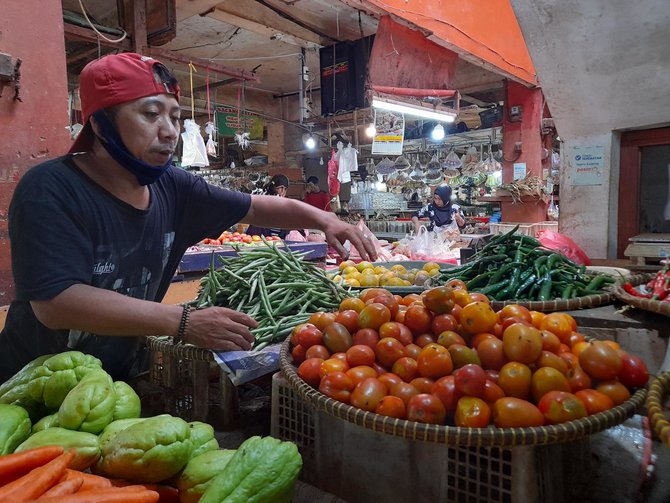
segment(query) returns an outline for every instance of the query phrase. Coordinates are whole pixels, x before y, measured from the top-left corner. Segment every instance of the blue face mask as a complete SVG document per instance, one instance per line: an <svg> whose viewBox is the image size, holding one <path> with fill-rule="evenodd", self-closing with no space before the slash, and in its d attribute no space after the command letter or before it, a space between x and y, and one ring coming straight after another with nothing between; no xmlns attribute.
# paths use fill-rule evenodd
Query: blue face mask
<svg viewBox="0 0 670 503"><path fill-rule="evenodd" d="M115 127L107 115L104 110L99 110L92 114L95 119L97 124L102 135L101 142L103 146L110 156L122 166L135 175L139 183L144 186L154 183L172 164L172 155L168 160L164 166L153 166L133 156L128 150Z"/></svg>

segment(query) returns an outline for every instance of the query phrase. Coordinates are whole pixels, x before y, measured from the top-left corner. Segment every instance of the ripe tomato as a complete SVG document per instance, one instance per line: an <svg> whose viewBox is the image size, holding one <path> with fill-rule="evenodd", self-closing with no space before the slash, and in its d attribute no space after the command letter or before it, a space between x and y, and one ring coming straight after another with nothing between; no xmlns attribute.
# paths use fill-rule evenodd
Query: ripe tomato
<svg viewBox="0 0 670 503"><path fill-rule="evenodd" d="M396 360L406 355L405 352L405 347L399 340L389 337L380 340L377 344L374 351L376 356L376 360L383 368L391 369Z"/></svg>
<svg viewBox="0 0 670 503"><path fill-rule="evenodd" d="M461 393L457 391L455 384L455 377L451 375L449 376L445 376L435 381L430 390L430 393L438 397L443 404L444 405L447 416L451 417L455 413L458 400L462 397Z"/></svg>
<svg viewBox="0 0 670 503"><path fill-rule="evenodd" d="M615 405L619 405L621 404L630 398L630 392L621 382L614 380L601 382L596 388L596 390L605 394L611 398Z"/></svg>
<svg viewBox="0 0 670 503"><path fill-rule="evenodd" d="M544 313L537 311L530 311L531 317L531 321L534 327L540 329L541 323L545 315Z"/></svg>
<svg viewBox="0 0 670 503"><path fill-rule="evenodd" d="M479 301L484 302L490 304L490 300L486 295L479 292L470 292L469 294L472 301L474 302Z"/></svg>
<svg viewBox="0 0 670 503"><path fill-rule="evenodd" d="M438 335L446 331L454 331L457 325L456 319L450 314L440 314L435 316L432 323L431 328L433 334Z"/></svg>
<svg viewBox="0 0 670 503"><path fill-rule="evenodd" d="M453 369L453 363L449 351L445 348L437 344L432 343L425 346L422 350L417 360L419 373L422 377L426 377L435 379L450 374Z"/></svg>
<svg viewBox="0 0 670 503"><path fill-rule="evenodd" d="M419 376L418 373L418 365L417 360L409 357L401 357L393 363L392 372L402 378L404 382L409 382L413 379Z"/></svg>
<svg viewBox="0 0 670 503"><path fill-rule="evenodd" d="M599 391L591 389L583 389L575 393L575 396L583 402L589 415L604 411L614 407L614 403L610 397Z"/></svg>
<svg viewBox="0 0 670 503"><path fill-rule="evenodd" d="M391 321L385 323L379 327L379 337L382 338L391 337L396 339L405 345L411 344L413 341L413 335L409 329L404 325L395 321Z"/></svg>
<svg viewBox="0 0 670 503"><path fill-rule="evenodd" d="M358 321L359 313L354 310L344 310L346 311L341 311L336 314L335 322L339 323L345 326L351 335L358 330Z"/></svg>
<svg viewBox="0 0 670 503"><path fill-rule="evenodd" d="M325 346L321 345L315 345L308 348L305 354L305 358L319 358L326 359L330 358L331 354Z"/></svg>
<svg viewBox="0 0 670 503"><path fill-rule="evenodd" d="M471 338L469 344L472 348L477 349L478 349L479 345L483 340L492 338L494 339L498 339L494 334L483 332L485 333L480 333Z"/></svg>
<svg viewBox="0 0 670 503"><path fill-rule="evenodd" d="M455 278L448 281L447 280L446 286L451 288L454 289L459 289L466 290L467 292L467 287L464 281Z"/></svg>
<svg viewBox="0 0 670 503"><path fill-rule="evenodd" d="M384 396L377 406L375 410L376 413L382 415L402 419L406 419L406 406L402 399L395 396Z"/></svg>
<svg viewBox="0 0 670 503"><path fill-rule="evenodd" d="M579 364L590 376L600 380L608 380L613 379L618 375L622 365L621 358L618 352L610 346L601 341L592 341L579 355Z"/></svg>
<svg viewBox="0 0 670 503"><path fill-rule="evenodd" d="M499 371L496 370L486 369L487 378L497 384L498 384L499 378Z"/></svg>
<svg viewBox="0 0 670 503"><path fill-rule="evenodd" d="M583 402L572 393L561 391L550 391L544 395L537 405L544 416L546 424L557 424L582 418L587 416L587 411Z"/></svg>
<svg viewBox="0 0 670 503"><path fill-rule="evenodd" d="M543 350L552 352L558 354L561 344L560 340L556 335L548 331L544 330L541 331L542 339Z"/></svg>
<svg viewBox="0 0 670 503"><path fill-rule="evenodd" d="M347 363L352 367L361 366L371 366L375 361L375 354L373 349L365 345L352 345L346 352Z"/></svg>
<svg viewBox="0 0 670 503"><path fill-rule="evenodd" d="M579 360L577 356L568 350L564 351L560 351L557 355L565 361L569 369L579 366Z"/></svg>
<svg viewBox="0 0 670 503"><path fill-rule="evenodd" d="M351 405L360 408L364 410L373 412L382 399L387 393L387 386L376 378L371 377L364 380L356 385L351 395L350 401Z"/></svg>
<svg viewBox="0 0 670 503"><path fill-rule="evenodd" d="M350 404L351 392L354 388L353 382L351 380L344 372L334 372L322 378L319 387L319 391L323 394L338 401L345 403Z"/></svg>
<svg viewBox="0 0 670 503"><path fill-rule="evenodd" d="M381 288L369 288L364 290L359 294L359 298L365 303L369 300L376 297L383 296L394 297L388 290Z"/></svg>
<svg viewBox="0 0 670 503"><path fill-rule="evenodd" d="M490 405L494 403L499 399L505 396L504 392L500 386L490 379L487 378L485 382L483 399Z"/></svg>
<svg viewBox="0 0 670 503"><path fill-rule="evenodd" d="M365 345L370 347L373 349L375 348L377 343L380 339L378 332L375 329L368 328L358 330L353 336L352 339L352 343L355 345Z"/></svg>
<svg viewBox="0 0 670 503"><path fill-rule="evenodd" d="M357 366L351 368L345 372L350 379L351 379L355 386L360 382L367 378L372 377L378 377L377 372L370 366Z"/></svg>
<svg viewBox="0 0 670 503"><path fill-rule="evenodd" d="M457 405L454 420L456 426L466 427L481 428L488 426L491 418L491 412L490 408L486 402L480 398L468 396L464 396L459 399Z"/></svg>
<svg viewBox="0 0 670 503"><path fill-rule="evenodd" d="M407 408L407 419L411 421L434 424L444 424L446 417L446 413L443 403L435 396L427 393L423 393L415 396L410 399Z"/></svg>
<svg viewBox="0 0 670 503"><path fill-rule="evenodd" d="M404 324L410 329L414 335L429 333L431 329L432 321L432 315L430 311L424 307L414 305L409 307L405 314Z"/></svg>
<svg viewBox="0 0 670 503"><path fill-rule="evenodd" d="M420 393L430 393L431 388L435 382L433 379L425 377L417 377L410 382L415 388L419 390Z"/></svg>
<svg viewBox="0 0 670 503"><path fill-rule="evenodd" d="M346 352L335 352L337 353L333 353L330 358L333 359L338 359L342 361L343 362L348 364L347 358L346 356Z"/></svg>
<svg viewBox="0 0 670 503"><path fill-rule="evenodd" d="M568 345L572 348L578 343L586 340L584 335L580 333L572 331L570 335L568 341Z"/></svg>
<svg viewBox="0 0 670 503"><path fill-rule="evenodd" d="M387 371L387 370L376 362L372 365L372 366L375 371L376 371L378 376L380 376L388 372Z"/></svg>
<svg viewBox="0 0 670 503"><path fill-rule="evenodd" d="M461 308L473 302L473 301L468 291L464 289L453 289L454 294L455 306L460 306Z"/></svg>
<svg viewBox="0 0 670 503"><path fill-rule="evenodd" d="M377 303L373 303L368 305L359 313L358 324L360 328L369 328L377 330L383 324L391 320L391 312L385 305Z"/></svg>
<svg viewBox="0 0 670 503"><path fill-rule="evenodd" d="M460 344L452 344L448 349L452 359L453 367L456 369L468 364L475 364L481 366L481 362L476 350Z"/></svg>
<svg viewBox="0 0 670 503"><path fill-rule="evenodd" d="M529 367L519 362L508 362L500 369L499 374L498 384L503 390L506 396L510 396L523 399L525 400L530 397L531 381L531 371Z"/></svg>
<svg viewBox="0 0 670 503"><path fill-rule="evenodd" d="M500 320L503 321L508 318L513 318L522 319L532 324L532 316L529 310L521 305L515 304L508 304L503 307L499 312Z"/></svg>
<svg viewBox="0 0 670 503"><path fill-rule="evenodd" d="M393 385L390 389L390 394L401 399L407 406L410 399L420 393L418 389L410 383L404 382L400 382Z"/></svg>
<svg viewBox="0 0 670 503"><path fill-rule="evenodd" d="M446 330L448 331L441 332L437 337L436 343L447 348L453 344L459 344L465 346L467 342L459 334L450 330Z"/></svg>
<svg viewBox="0 0 670 503"><path fill-rule="evenodd" d="M636 356L626 352L622 351L620 353L622 364L617 377L622 384L631 389L643 387L647 384L649 378L649 374L646 366L643 360Z"/></svg>
<svg viewBox="0 0 670 503"><path fill-rule="evenodd" d="M421 352L422 348L416 344L411 343L413 344L406 344L405 349L407 356L416 360Z"/></svg>
<svg viewBox="0 0 670 503"><path fill-rule="evenodd" d="M571 352L575 354L575 355L579 357L580 353L590 345L590 343L585 341L579 341L577 342L571 346Z"/></svg>
<svg viewBox="0 0 670 503"><path fill-rule="evenodd" d="M389 390L393 388L394 385L403 382L401 378L395 374L391 372L384 372L378 376L379 380L385 384Z"/></svg>
<svg viewBox="0 0 670 503"><path fill-rule="evenodd" d="M453 308L455 304L454 294L452 289L445 286L441 286L423 292L421 298L426 308L436 314L448 314Z"/></svg>
<svg viewBox="0 0 670 503"><path fill-rule="evenodd" d="M503 348L505 355L509 360L527 364L533 363L540 355L542 350L542 339L541 332L533 327L524 325L520 323L516 323L506 328L503 334Z"/></svg>
<svg viewBox="0 0 670 503"><path fill-rule="evenodd" d="M568 370L568 366L566 362L559 356L555 353L543 350L538 358L535 362L535 366L539 368L542 367L551 367L556 369L562 373L562 374L567 375Z"/></svg>
<svg viewBox="0 0 670 503"><path fill-rule="evenodd" d="M300 378L304 380L308 384L316 388L318 388L321 379L320 370L322 364L324 360L320 358L309 358L299 365L297 372Z"/></svg>
<svg viewBox="0 0 670 503"><path fill-rule="evenodd" d="M367 305L374 303L378 303L384 305L388 308L391 313L391 319L393 319L399 310L399 305L394 296L378 296L371 299L366 302Z"/></svg>
<svg viewBox="0 0 670 503"><path fill-rule="evenodd" d="M306 358L306 351L304 347L300 345L295 345L291 352L292 360L294 365L298 365L303 362Z"/></svg>
<svg viewBox="0 0 670 503"><path fill-rule="evenodd" d="M365 306L365 302L359 298L355 297L347 297L341 301L339 308L339 311L353 310L359 313Z"/></svg>
<svg viewBox="0 0 670 503"><path fill-rule="evenodd" d="M403 297L401 304L408 307L414 302L421 299L420 295L416 294L409 294Z"/></svg>
<svg viewBox="0 0 670 503"><path fill-rule="evenodd" d="M460 314L462 310L462 308L460 305L456 304L452 310L450 314L451 314L459 325L460 325ZM460 331L456 329L455 329L455 331Z"/></svg>
<svg viewBox="0 0 670 503"><path fill-rule="evenodd" d="M584 389L588 389L592 387L592 381L590 376L578 365L568 369L568 371L566 375L571 392L574 393L580 390Z"/></svg>
<svg viewBox="0 0 670 503"><path fill-rule="evenodd" d="M472 364L467 364L462 367L454 371L453 376L455 380L456 389L460 394L475 397L483 397L485 389L486 378L487 378L485 371L478 365Z"/></svg>
<svg viewBox="0 0 670 503"><path fill-rule="evenodd" d="M427 333L426 334L422 334L415 338L414 343L415 344L422 348L431 343L435 343L436 341L436 337L431 334Z"/></svg>
<svg viewBox="0 0 670 503"><path fill-rule="evenodd" d="M550 367L541 367L534 372L531 379L531 394L535 402L539 402L543 395L551 391L561 391L570 392L571 390L566 376L557 369Z"/></svg>
<svg viewBox="0 0 670 503"><path fill-rule="evenodd" d="M335 321L336 313L316 312L311 315L308 322L312 324L322 331L324 330L326 326Z"/></svg>
<svg viewBox="0 0 670 503"><path fill-rule="evenodd" d="M552 313L545 315L540 324L540 330L547 330L553 333L563 342L567 344L569 341L569 336L574 329L571 320L574 321L570 316L564 313Z"/></svg>
<svg viewBox="0 0 670 503"><path fill-rule="evenodd" d="M306 349L313 345L322 344L323 333L316 326L310 323L306 323L297 326L293 331L293 336L295 340L296 344L300 345Z"/></svg>
<svg viewBox="0 0 670 503"><path fill-rule="evenodd" d="M542 426L545 421L544 416L540 410L533 404L525 400L513 397L503 397L495 402L492 409L494 424L498 427L503 428L526 427L531 427Z"/></svg>
<svg viewBox="0 0 670 503"><path fill-rule="evenodd" d="M477 353L481 362L482 367L486 370L500 370L502 367L508 360L504 353L503 346L503 342L499 339L495 338L491 339L490 338L482 341L477 348Z"/></svg>
<svg viewBox="0 0 670 503"><path fill-rule="evenodd" d="M503 332L510 326L514 324L521 324L527 326L532 327L532 324L524 319L520 318L511 317L505 319L501 321L502 329Z"/></svg>
<svg viewBox="0 0 670 503"><path fill-rule="evenodd" d="M350 367L347 362L340 359L332 357L328 359L323 361L320 368L320 374L321 378L322 378L329 374L336 372L340 372L345 373Z"/></svg>
<svg viewBox="0 0 670 503"><path fill-rule="evenodd" d="M619 352L621 349L621 347L619 343L615 341L611 340L603 340L603 342Z"/></svg>
<svg viewBox="0 0 670 503"><path fill-rule="evenodd" d="M340 323L334 322L324 328L323 337L323 345L332 353L345 352L352 346L353 342L352 337L348 329Z"/></svg>
<svg viewBox="0 0 670 503"><path fill-rule="evenodd" d="M473 302L464 306L460 314L460 322L465 332L472 335L484 332L490 332L496 323L496 314L488 303L480 302Z"/></svg>

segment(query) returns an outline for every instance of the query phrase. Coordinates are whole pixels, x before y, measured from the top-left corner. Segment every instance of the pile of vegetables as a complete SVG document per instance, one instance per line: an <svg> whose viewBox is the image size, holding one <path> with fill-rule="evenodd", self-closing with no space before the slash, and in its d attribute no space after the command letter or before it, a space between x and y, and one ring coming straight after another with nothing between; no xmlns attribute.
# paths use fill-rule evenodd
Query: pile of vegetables
<svg viewBox="0 0 670 503"><path fill-rule="evenodd" d="M632 391L645 386L650 376L641 358L624 351L615 341L587 341L570 315L560 312L545 314L512 303L495 313L484 294L444 286L401 297L380 288L371 288L343 300L338 311L314 313L307 323L296 326L291 335L291 354L299 376L308 384L330 398L377 414L424 423L481 428L490 427L533 427L566 422L608 410L628 400Z"/></svg>
<svg viewBox="0 0 670 503"><path fill-rule="evenodd" d="M343 287L330 279L321 267L303 260L304 255L266 243L265 248L238 250L238 257L222 258L217 268L213 255L208 274L201 279L197 297L191 304L195 307L221 306L244 312L258 320L259 326L251 331L256 339L254 349L258 350L270 343L283 341L296 323L305 322L313 311L335 308L347 294Z"/></svg>
<svg viewBox="0 0 670 503"><path fill-rule="evenodd" d="M579 266L560 253L544 248L538 240L529 236L515 234L518 226L505 234L497 235L464 266L443 270L438 280L438 284L448 284L453 280L460 280L472 291L480 292L497 301L514 300L544 301L556 299L567 299L604 293L603 288L615 282L614 278L605 274L586 274L586 266Z"/></svg>
<svg viewBox="0 0 670 503"><path fill-rule="evenodd" d="M269 437L251 437L236 450L220 450L211 425L197 421L189 422L167 414L141 419L140 398L126 382L112 380L95 357L75 351L37 358L0 387L0 461L0 501L57 503L74 502L175 502L186 503L231 501L264 503L289 501L302 461L295 445Z"/></svg>
<svg viewBox="0 0 670 503"><path fill-rule="evenodd" d="M623 289L632 296L661 301L670 302L670 261L666 260L663 267L646 285L642 285L638 288L634 287L630 282L623 283Z"/></svg>

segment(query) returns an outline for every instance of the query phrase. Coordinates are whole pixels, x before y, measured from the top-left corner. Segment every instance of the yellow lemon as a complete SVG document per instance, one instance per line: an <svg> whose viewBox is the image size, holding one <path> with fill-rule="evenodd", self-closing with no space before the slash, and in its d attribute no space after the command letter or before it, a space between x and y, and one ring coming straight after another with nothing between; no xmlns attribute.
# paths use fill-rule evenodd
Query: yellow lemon
<svg viewBox="0 0 670 503"><path fill-rule="evenodd" d="M397 273L406 273L406 269L403 265L399 264L394 264L396 265L391 266L391 271L393 271Z"/></svg>
<svg viewBox="0 0 670 503"><path fill-rule="evenodd" d="M344 261L339 264L339 270L342 271L346 268L349 267L354 267L355 269L356 264L352 261L350 260L346 260L348 261Z"/></svg>
<svg viewBox="0 0 670 503"><path fill-rule="evenodd" d="M345 275L358 272L358 269L354 266L348 266L341 270L342 274Z"/></svg>
<svg viewBox="0 0 670 503"><path fill-rule="evenodd" d="M373 268L372 264L370 262L366 261L360 261L362 262L358 263L356 267L357 267L358 271L362 272L366 269L371 268Z"/></svg>
<svg viewBox="0 0 670 503"><path fill-rule="evenodd" d="M379 286L379 281L377 277L373 274L366 274L368 275L363 275L361 281L360 280L360 285L364 287L375 287Z"/></svg>
<svg viewBox="0 0 670 503"><path fill-rule="evenodd" d="M354 279L348 278L343 281L346 283L346 284L352 287L359 287L361 286L360 282Z"/></svg>
<svg viewBox="0 0 670 503"><path fill-rule="evenodd" d="M434 262L428 262L422 266L424 271L429 272L433 269L437 269L438 270L440 269L440 265Z"/></svg>

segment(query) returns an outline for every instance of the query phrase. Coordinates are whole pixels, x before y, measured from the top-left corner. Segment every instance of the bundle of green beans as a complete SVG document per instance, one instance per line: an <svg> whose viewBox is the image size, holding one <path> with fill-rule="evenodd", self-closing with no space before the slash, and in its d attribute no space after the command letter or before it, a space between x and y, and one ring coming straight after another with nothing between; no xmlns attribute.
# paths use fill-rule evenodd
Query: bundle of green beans
<svg viewBox="0 0 670 503"><path fill-rule="evenodd" d="M586 266L579 266L560 253L544 248L538 240L532 237L515 234L518 226L507 233L496 236L465 265L443 271L437 282L442 284L452 279L460 279L466 283L468 290L483 293L495 300L541 300L566 299L604 293L602 288L615 281L613 277L603 274L586 274Z"/></svg>
<svg viewBox="0 0 670 503"><path fill-rule="evenodd" d="M273 244L267 243L264 247L238 250L238 257L228 257L220 259L220 266L216 267L213 253L208 274L201 279L197 298L190 304L197 308L220 306L243 312L256 319L260 325L252 331L256 339L253 350L258 350L270 343L283 341L297 324L306 322L313 312L336 309L341 301L349 292L328 278L324 270L316 265L303 260L306 254L293 252L289 249L279 249Z"/></svg>

